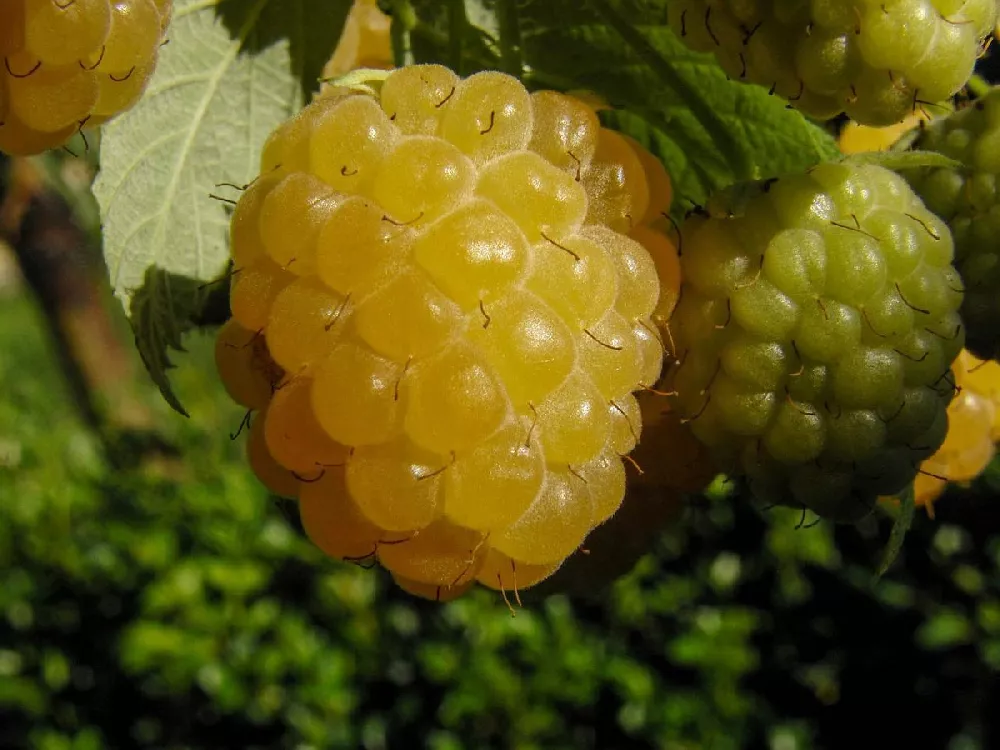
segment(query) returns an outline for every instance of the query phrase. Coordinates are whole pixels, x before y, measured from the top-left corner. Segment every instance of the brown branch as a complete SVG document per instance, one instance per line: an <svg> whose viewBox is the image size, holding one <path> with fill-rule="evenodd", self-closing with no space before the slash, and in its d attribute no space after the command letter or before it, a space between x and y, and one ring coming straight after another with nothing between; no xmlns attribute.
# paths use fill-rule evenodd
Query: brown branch
<svg viewBox="0 0 1000 750"><path fill-rule="evenodd" d="M137 395L135 355L111 312L113 302L99 255L74 217L69 203L46 183L39 168L30 159L12 158L0 154L0 236L13 250L22 275L43 311L66 384L83 421L102 438L110 460L116 464L130 464L154 455L172 455L176 452L153 433L153 415Z"/></svg>

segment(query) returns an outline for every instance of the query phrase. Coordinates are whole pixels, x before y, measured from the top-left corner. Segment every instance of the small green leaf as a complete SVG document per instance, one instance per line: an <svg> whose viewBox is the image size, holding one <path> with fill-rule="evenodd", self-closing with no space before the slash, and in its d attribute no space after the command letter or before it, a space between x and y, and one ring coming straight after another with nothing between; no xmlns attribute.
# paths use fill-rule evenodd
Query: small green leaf
<svg viewBox="0 0 1000 750"><path fill-rule="evenodd" d="M214 187L221 182L244 184L256 176L260 149L269 133L304 104L309 92L318 87L318 78L336 43L351 0L176 0L174 16L155 74L139 105L104 127L101 144L101 171L93 188L101 209L105 255L114 292L128 311L140 351L152 377L174 409L185 413L170 388L168 348L179 348L181 338L204 300L186 286L164 280L182 278L203 282L219 277L228 259L228 220L232 206L209 196L216 191L225 199L238 198L238 190Z"/></svg>
<svg viewBox="0 0 1000 750"><path fill-rule="evenodd" d="M173 366L169 356L170 350L183 351L182 337L193 326L195 313L203 308L207 289L197 281L182 275L171 274L158 267L151 266L147 270L142 284L132 292L129 302L128 312L137 348L148 372L170 406L184 416L189 416L172 390L167 373Z"/></svg>
<svg viewBox="0 0 1000 750"><path fill-rule="evenodd" d="M873 583L877 583L884 575L896 560L911 526L915 515L915 499L914 488L911 483L899 496L900 508L899 513L895 520L889 539L884 552L883 559L875 576Z"/></svg>

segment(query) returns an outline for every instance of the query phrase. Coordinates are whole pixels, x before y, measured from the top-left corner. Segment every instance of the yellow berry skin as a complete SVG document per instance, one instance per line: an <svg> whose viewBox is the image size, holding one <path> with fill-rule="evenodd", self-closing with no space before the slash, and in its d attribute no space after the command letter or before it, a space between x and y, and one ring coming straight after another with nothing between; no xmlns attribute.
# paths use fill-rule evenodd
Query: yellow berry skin
<svg viewBox="0 0 1000 750"><path fill-rule="evenodd" d="M602 226L590 226L583 228L584 235L605 249L615 265L618 280L615 308L625 319L643 318L648 317L656 308L660 293L656 267L650 255L640 243L625 235Z"/></svg>
<svg viewBox="0 0 1000 750"><path fill-rule="evenodd" d="M299 475L303 481L310 481L329 468L341 467L345 464L349 449L331 439L316 420L312 405L312 381L308 378L292 378L279 384L268 406L265 422L264 432L269 451L278 463Z"/></svg>
<svg viewBox="0 0 1000 750"><path fill-rule="evenodd" d="M611 432L609 438L609 446L619 455L626 455L634 449L640 438L642 427L642 417L637 399L631 393L609 403L609 416L611 424Z"/></svg>
<svg viewBox="0 0 1000 750"><path fill-rule="evenodd" d="M415 227L427 224L451 210L471 195L475 181L476 169L472 162L453 145L436 137L418 136L403 139L381 163L372 188L372 197L396 222Z"/></svg>
<svg viewBox="0 0 1000 750"><path fill-rule="evenodd" d="M6 55L22 50L25 45L25 7L23 3L8 3L4 10L5 23L0 25L0 54Z"/></svg>
<svg viewBox="0 0 1000 750"><path fill-rule="evenodd" d="M634 229L629 235L644 247L651 258L655 267L658 280L659 294L656 306L652 313L653 320L662 331L667 327L680 296L681 274L680 258L676 247L669 237L652 228L643 226Z"/></svg>
<svg viewBox="0 0 1000 750"><path fill-rule="evenodd" d="M599 456L587 463L577 467L573 467L573 471L585 481L593 504L593 525L602 523L612 517L620 507L624 499L626 490L626 473L621 459L616 450L605 450Z"/></svg>
<svg viewBox="0 0 1000 750"><path fill-rule="evenodd" d="M540 493L525 513L502 533L491 536L490 543L495 549L513 559L536 565L554 564L563 560L580 546L593 525L593 503L588 485L568 470L555 470L550 468Z"/></svg>
<svg viewBox="0 0 1000 750"><path fill-rule="evenodd" d="M544 450L547 462L551 464L578 464L591 460L601 451L605 444L610 425L607 401L590 378L579 373L572 373L563 384L538 405L533 413L537 420L536 429Z"/></svg>
<svg viewBox="0 0 1000 750"><path fill-rule="evenodd" d="M664 356L666 352L663 340L650 319L636 319L632 328L632 335L637 347L641 364L638 384L641 386L652 387L661 379L664 363Z"/></svg>
<svg viewBox="0 0 1000 750"><path fill-rule="evenodd" d="M400 428L400 411L398 399L398 384L405 373L403 366L379 356L361 343L349 339L335 347L326 358L316 366L313 381L312 403L317 420L331 438L346 445L357 446L381 443L396 435Z"/></svg>
<svg viewBox="0 0 1000 750"><path fill-rule="evenodd" d="M413 365L402 381L407 401L404 429L413 441L427 449L443 455L467 449L486 438L501 426L507 413L508 405L503 386L487 362L484 355L468 344L457 343L439 354Z"/></svg>
<svg viewBox="0 0 1000 750"><path fill-rule="evenodd" d="M534 114L534 132L528 148L540 155L552 164L578 179L589 166L596 149L600 123L594 110L578 99L553 91L538 91L531 94Z"/></svg>
<svg viewBox="0 0 1000 750"><path fill-rule="evenodd" d="M409 269L402 272L358 306L353 320L359 337L376 351L400 362L434 353L442 348L459 330L463 324L461 310L431 282L420 269Z"/></svg>
<svg viewBox="0 0 1000 750"><path fill-rule="evenodd" d="M501 294L523 278L530 255L529 245L518 225L490 201L474 199L459 207L427 228L414 243L413 252L414 261L426 271L437 286L464 310L474 310L480 302Z"/></svg>
<svg viewBox="0 0 1000 750"><path fill-rule="evenodd" d="M281 180L282 175L274 174L267 174L254 181L242 194L234 210L230 225L230 252L237 270L251 265L259 258L267 254L260 231L260 217L263 204L267 196Z"/></svg>
<svg viewBox="0 0 1000 750"><path fill-rule="evenodd" d="M296 172L310 172L311 135L315 124L324 113L332 109L347 96L329 95L317 98L294 116L281 124L269 135L262 149L260 164L260 175L266 175L279 170L285 173Z"/></svg>
<svg viewBox="0 0 1000 750"><path fill-rule="evenodd" d="M393 574L393 580L399 588L414 596L441 603L451 601L461 596L471 588L474 582L470 581L457 585L446 585L432 584L414 581L398 575Z"/></svg>
<svg viewBox="0 0 1000 750"><path fill-rule="evenodd" d="M576 357L574 335L567 325L540 297L525 291L515 291L483 306L485 319L482 325L473 327L469 338L482 349L488 362L503 382L515 409L522 411L532 402L538 402L563 382L574 365Z"/></svg>
<svg viewBox="0 0 1000 750"><path fill-rule="evenodd" d="M534 152L522 151L496 160L480 169L476 193L492 201L516 222L531 244L545 239L558 241L576 231L582 223L587 211L587 196L579 183Z"/></svg>
<svg viewBox="0 0 1000 750"><path fill-rule="evenodd" d="M456 525L443 517L400 542L380 546L378 555L380 563L392 573L417 583L448 587L457 587L474 579L486 548L482 534Z"/></svg>
<svg viewBox="0 0 1000 750"><path fill-rule="evenodd" d="M485 532L500 530L515 522L528 508L540 490L545 474L544 458L538 441L529 438L530 422L526 419L513 422L470 450L460 453L444 474L444 514L459 525Z"/></svg>
<svg viewBox="0 0 1000 750"><path fill-rule="evenodd" d="M267 256L260 258L254 263L235 272L232 278L230 301L232 316L242 327L251 331L263 330L266 326L274 300L281 291L295 279L294 275L282 269Z"/></svg>
<svg viewBox="0 0 1000 750"><path fill-rule="evenodd" d="M990 360L985 361L980 359L967 350L963 350L960 355L953 370L956 376L956 387L967 388L987 398L994 406L996 410L996 416L992 425L990 435L992 440L996 441L1000 440L1000 363Z"/></svg>
<svg viewBox="0 0 1000 750"><path fill-rule="evenodd" d="M563 561L542 565L533 565L514 560L501 552L491 547L485 553L476 577L477 582L489 588L503 592L511 591L515 593L533 586L549 577L558 570Z"/></svg>
<svg viewBox="0 0 1000 750"><path fill-rule="evenodd" d="M96 50L87 57L86 63L102 73L126 74L135 67L145 64L157 47L161 33L159 12L152 0L115 0L110 3L111 11L111 20L109 33L101 49Z"/></svg>
<svg viewBox="0 0 1000 750"><path fill-rule="evenodd" d="M9 105L5 104L2 79L0 81L0 104L3 108L4 116L3 120L0 124L0 151L13 156L30 156L58 146L70 138L79 128L75 124L54 132L41 132L28 127L9 112Z"/></svg>
<svg viewBox="0 0 1000 750"><path fill-rule="evenodd" d="M445 66L433 64L407 66L393 71L383 83L380 93L382 107L394 124L404 133L414 135L435 135L443 112L454 94L459 82L459 77Z"/></svg>
<svg viewBox="0 0 1000 750"><path fill-rule="evenodd" d="M625 134L621 134L626 143L633 149L643 170L647 185L648 193L648 203L645 213L637 220L637 225L648 225L661 220L669 215L673 197L673 185L663 163L632 137Z"/></svg>
<svg viewBox="0 0 1000 750"><path fill-rule="evenodd" d="M358 302L395 275L409 252L409 233L394 226L383 218L384 214L378 206L356 196L351 196L337 206L320 230L317 241L315 264L318 276L328 287Z"/></svg>
<svg viewBox="0 0 1000 750"><path fill-rule="evenodd" d="M526 283L527 288L547 300L552 307L575 331L579 331L603 317L613 305L618 293L616 269L611 257L604 247L588 237L578 234L561 240L558 246L545 240L535 246L531 273Z"/></svg>
<svg viewBox="0 0 1000 750"><path fill-rule="evenodd" d="M28 52L46 65L75 65L90 53L101 48L108 36L111 25L112 7L108 0L76 0L72 3L56 2L52 0L6 0L7 5L23 4L24 43ZM17 19L3 19L9 23Z"/></svg>
<svg viewBox="0 0 1000 750"><path fill-rule="evenodd" d="M271 189L262 202L259 221L260 236L268 254L274 262L284 269L300 276L313 275L316 270L316 250L319 233L340 200L340 196L321 180L307 173L295 172L286 176Z"/></svg>
<svg viewBox="0 0 1000 750"><path fill-rule="evenodd" d="M578 337L578 359L580 366L589 374L606 400L618 399L632 391L641 378L643 366L641 355L630 324L616 311L612 310Z"/></svg>
<svg viewBox="0 0 1000 750"><path fill-rule="evenodd" d="M494 71L475 73L457 84L455 92L447 103L437 134L453 144L478 164L483 164L500 156L525 149L532 136L533 124L531 98L524 86L514 77Z"/></svg>
<svg viewBox="0 0 1000 750"><path fill-rule="evenodd" d="M250 425L246 445L246 453L249 466L258 480L269 492L280 497L295 498L299 496L300 488L304 485L298 481L292 473L280 465L271 455L267 447L264 434L266 411L256 415Z"/></svg>
<svg viewBox="0 0 1000 750"><path fill-rule="evenodd" d="M347 485L351 496L363 514L377 526L388 531L402 531L423 529L439 517L441 504L442 474L451 459L431 453L405 439L398 439L390 442L356 447L348 460L347 471Z"/></svg>
<svg viewBox="0 0 1000 750"><path fill-rule="evenodd" d="M312 125L310 136L310 171L339 192L351 194L367 194L382 161L391 150L398 132L376 101L366 96L353 96L341 100L318 115Z"/></svg>
<svg viewBox="0 0 1000 750"><path fill-rule="evenodd" d="M98 99L98 88L94 75L84 70L76 62L61 66L41 65L27 76L8 76L8 90L10 101L10 112L27 127L41 132L54 132L80 123L86 120ZM21 53L14 60L10 55L6 59L7 64L15 70L32 70L37 64Z"/></svg>
<svg viewBox="0 0 1000 750"><path fill-rule="evenodd" d="M95 77L98 89L98 98L91 111L91 118L87 124L91 125L95 119L108 118L135 105L141 97L156 67L156 56L154 58L136 66L122 75L111 73L101 73Z"/></svg>
<svg viewBox="0 0 1000 750"><path fill-rule="evenodd" d="M314 362L324 358L338 342L344 329L350 300L329 289L312 277L303 277L285 287L276 297L272 305L265 334L270 352L275 361L291 374L298 374Z"/></svg>
<svg viewBox="0 0 1000 750"><path fill-rule="evenodd" d="M343 560L362 561L375 556L379 541L385 535L384 531L373 524L363 515L349 495L343 469L329 470L315 482L302 482L299 494L299 511L302 524L307 536L322 551L330 557Z"/></svg>
<svg viewBox="0 0 1000 750"><path fill-rule="evenodd" d="M587 223L604 225L626 234L643 220L649 205L649 189L642 164L634 149L621 134L607 128L602 128L598 140L598 146L589 169L583 175L582 180L589 202Z"/></svg>
<svg viewBox="0 0 1000 750"><path fill-rule="evenodd" d="M222 384L233 401L249 409L263 409L270 400L273 390L280 380L283 373L270 357L263 337L259 333L245 329L234 320L230 320L220 328L215 340L215 364Z"/></svg>

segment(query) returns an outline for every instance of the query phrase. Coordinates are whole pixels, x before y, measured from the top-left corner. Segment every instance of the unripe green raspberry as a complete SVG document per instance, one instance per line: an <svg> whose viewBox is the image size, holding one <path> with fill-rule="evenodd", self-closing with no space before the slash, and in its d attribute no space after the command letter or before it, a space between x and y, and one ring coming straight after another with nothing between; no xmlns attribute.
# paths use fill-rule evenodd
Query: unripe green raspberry
<svg viewBox="0 0 1000 750"><path fill-rule="evenodd" d="M912 482L921 461L942 443L947 425L946 409L955 388L948 369L964 343L964 330L957 312L963 296L958 275L952 265L952 237L945 223L928 211L902 178L882 167L844 163L820 165L807 174L793 175L716 196L710 214L691 217L683 226L682 295L670 324L678 358L667 378L674 406L727 472L745 477L753 494L765 502L808 508L829 519L851 522L867 514L878 496L896 493Z"/></svg>
<svg viewBox="0 0 1000 750"><path fill-rule="evenodd" d="M968 82L985 37L992 33L997 17L997 0L794 0L675 0L668 4L668 24L694 50L714 53L728 74L736 79L765 86L807 114L826 119L845 111L855 121L869 125L889 125L900 121L923 103L948 99Z"/></svg>
<svg viewBox="0 0 1000 750"><path fill-rule="evenodd" d="M946 220L953 234L955 246L955 265L960 273L966 290L961 312L965 326L968 349L983 359L997 359L1000 355L1000 215L997 184L1000 173L1000 90L994 90L971 106L927 125L913 144L915 149L937 151L960 162L961 168L929 167L902 171L930 210Z"/></svg>

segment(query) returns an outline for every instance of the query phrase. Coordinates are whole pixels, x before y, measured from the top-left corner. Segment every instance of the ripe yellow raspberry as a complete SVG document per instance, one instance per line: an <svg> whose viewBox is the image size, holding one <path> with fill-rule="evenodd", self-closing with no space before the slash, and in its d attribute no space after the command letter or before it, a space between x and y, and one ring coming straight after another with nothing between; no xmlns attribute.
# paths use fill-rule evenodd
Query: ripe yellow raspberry
<svg viewBox="0 0 1000 750"><path fill-rule="evenodd" d="M0 7L0 55L6 63L0 70L0 150L13 155L35 154L61 145L82 128L98 125L136 104L156 66L158 53L172 10L172 0L5 0Z"/></svg>
<svg viewBox="0 0 1000 750"><path fill-rule="evenodd" d="M995 456L996 442L1000 437L1000 364L992 360L982 361L964 349L952 365L952 375L958 393L948 407L948 433L941 447L922 463L914 486L916 504L924 507L929 515L933 517L934 505L951 482L959 483L971 481L983 472Z"/></svg>
<svg viewBox="0 0 1000 750"><path fill-rule="evenodd" d="M484 72L461 79L439 65L394 70L375 95L331 89L270 135L261 158L261 176L245 191L232 217L232 316L219 341L240 335L264 350L279 379L239 378L238 357L219 364L233 397L260 412L266 456L295 477L307 534L330 556L345 559L376 558L406 591L441 601L459 594L472 582L513 592L544 579L621 505L626 489L625 457L642 438L642 414L634 392L660 379L663 351L659 328L677 302L680 280L676 251L660 225L672 199L667 172L639 144L599 125L592 106L552 91L529 95L520 82L502 73Z"/></svg>

